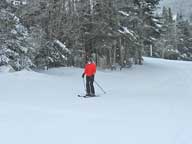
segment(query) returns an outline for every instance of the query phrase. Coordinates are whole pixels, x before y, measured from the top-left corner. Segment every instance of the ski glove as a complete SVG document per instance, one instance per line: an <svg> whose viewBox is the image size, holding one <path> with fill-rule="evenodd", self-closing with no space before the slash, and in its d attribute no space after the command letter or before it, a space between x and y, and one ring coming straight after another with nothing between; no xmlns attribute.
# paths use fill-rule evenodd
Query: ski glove
<svg viewBox="0 0 192 144"><path fill-rule="evenodd" d="M85 74L83 72L82 77L83 79L85 75Z"/></svg>

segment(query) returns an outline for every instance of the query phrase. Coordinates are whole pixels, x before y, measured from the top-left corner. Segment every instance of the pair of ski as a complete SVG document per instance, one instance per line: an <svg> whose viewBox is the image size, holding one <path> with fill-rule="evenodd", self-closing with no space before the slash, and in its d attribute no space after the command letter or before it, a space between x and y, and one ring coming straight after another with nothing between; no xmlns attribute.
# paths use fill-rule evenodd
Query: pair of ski
<svg viewBox="0 0 192 144"><path fill-rule="evenodd" d="M76 95L79 97L88 98L99 97L99 95L90 96L86 95Z"/></svg>

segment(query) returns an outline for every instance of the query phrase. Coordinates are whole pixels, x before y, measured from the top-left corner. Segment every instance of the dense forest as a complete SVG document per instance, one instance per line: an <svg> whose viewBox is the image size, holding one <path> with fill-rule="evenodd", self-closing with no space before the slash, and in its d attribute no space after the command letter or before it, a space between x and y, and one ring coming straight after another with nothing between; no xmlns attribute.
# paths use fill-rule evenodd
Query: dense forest
<svg viewBox="0 0 192 144"><path fill-rule="evenodd" d="M177 14L176 19L171 10L172 9L164 7L161 13L157 15L156 11L158 8L159 0L71 0L37 0L33 1L21 0L1 0L0 5L1 9L0 16L0 65L9 65L15 70L20 70L26 68L43 68L63 66L73 66L82 67L88 57L92 57L99 67L106 68L110 68L114 66L129 66L133 64L137 64L142 65L143 61L143 56L147 56L171 59L180 60L192 60L192 36L191 38L192 27L189 21L183 18L182 13Z"/></svg>

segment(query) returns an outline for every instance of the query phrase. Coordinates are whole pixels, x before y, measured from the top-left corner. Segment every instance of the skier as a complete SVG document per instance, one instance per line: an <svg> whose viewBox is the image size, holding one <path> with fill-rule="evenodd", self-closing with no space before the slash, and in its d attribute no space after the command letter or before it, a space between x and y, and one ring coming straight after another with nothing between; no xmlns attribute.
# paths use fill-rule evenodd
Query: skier
<svg viewBox="0 0 192 144"><path fill-rule="evenodd" d="M88 59L86 66L85 64L84 73L83 72L82 77L83 79L85 75L86 77L86 96L95 96L95 91L93 83L94 81L94 76L96 72L96 65L93 61L92 59Z"/></svg>

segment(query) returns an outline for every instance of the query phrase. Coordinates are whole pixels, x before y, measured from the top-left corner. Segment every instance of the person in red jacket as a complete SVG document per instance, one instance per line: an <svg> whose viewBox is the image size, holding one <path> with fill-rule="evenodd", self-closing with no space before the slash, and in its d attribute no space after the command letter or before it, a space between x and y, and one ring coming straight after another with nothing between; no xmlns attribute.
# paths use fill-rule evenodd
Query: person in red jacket
<svg viewBox="0 0 192 144"><path fill-rule="evenodd" d="M86 77L86 96L95 96L95 91L93 83L94 83L94 78L96 71L96 65L90 58L85 66L84 71L84 73L82 75L83 79L85 75Z"/></svg>

